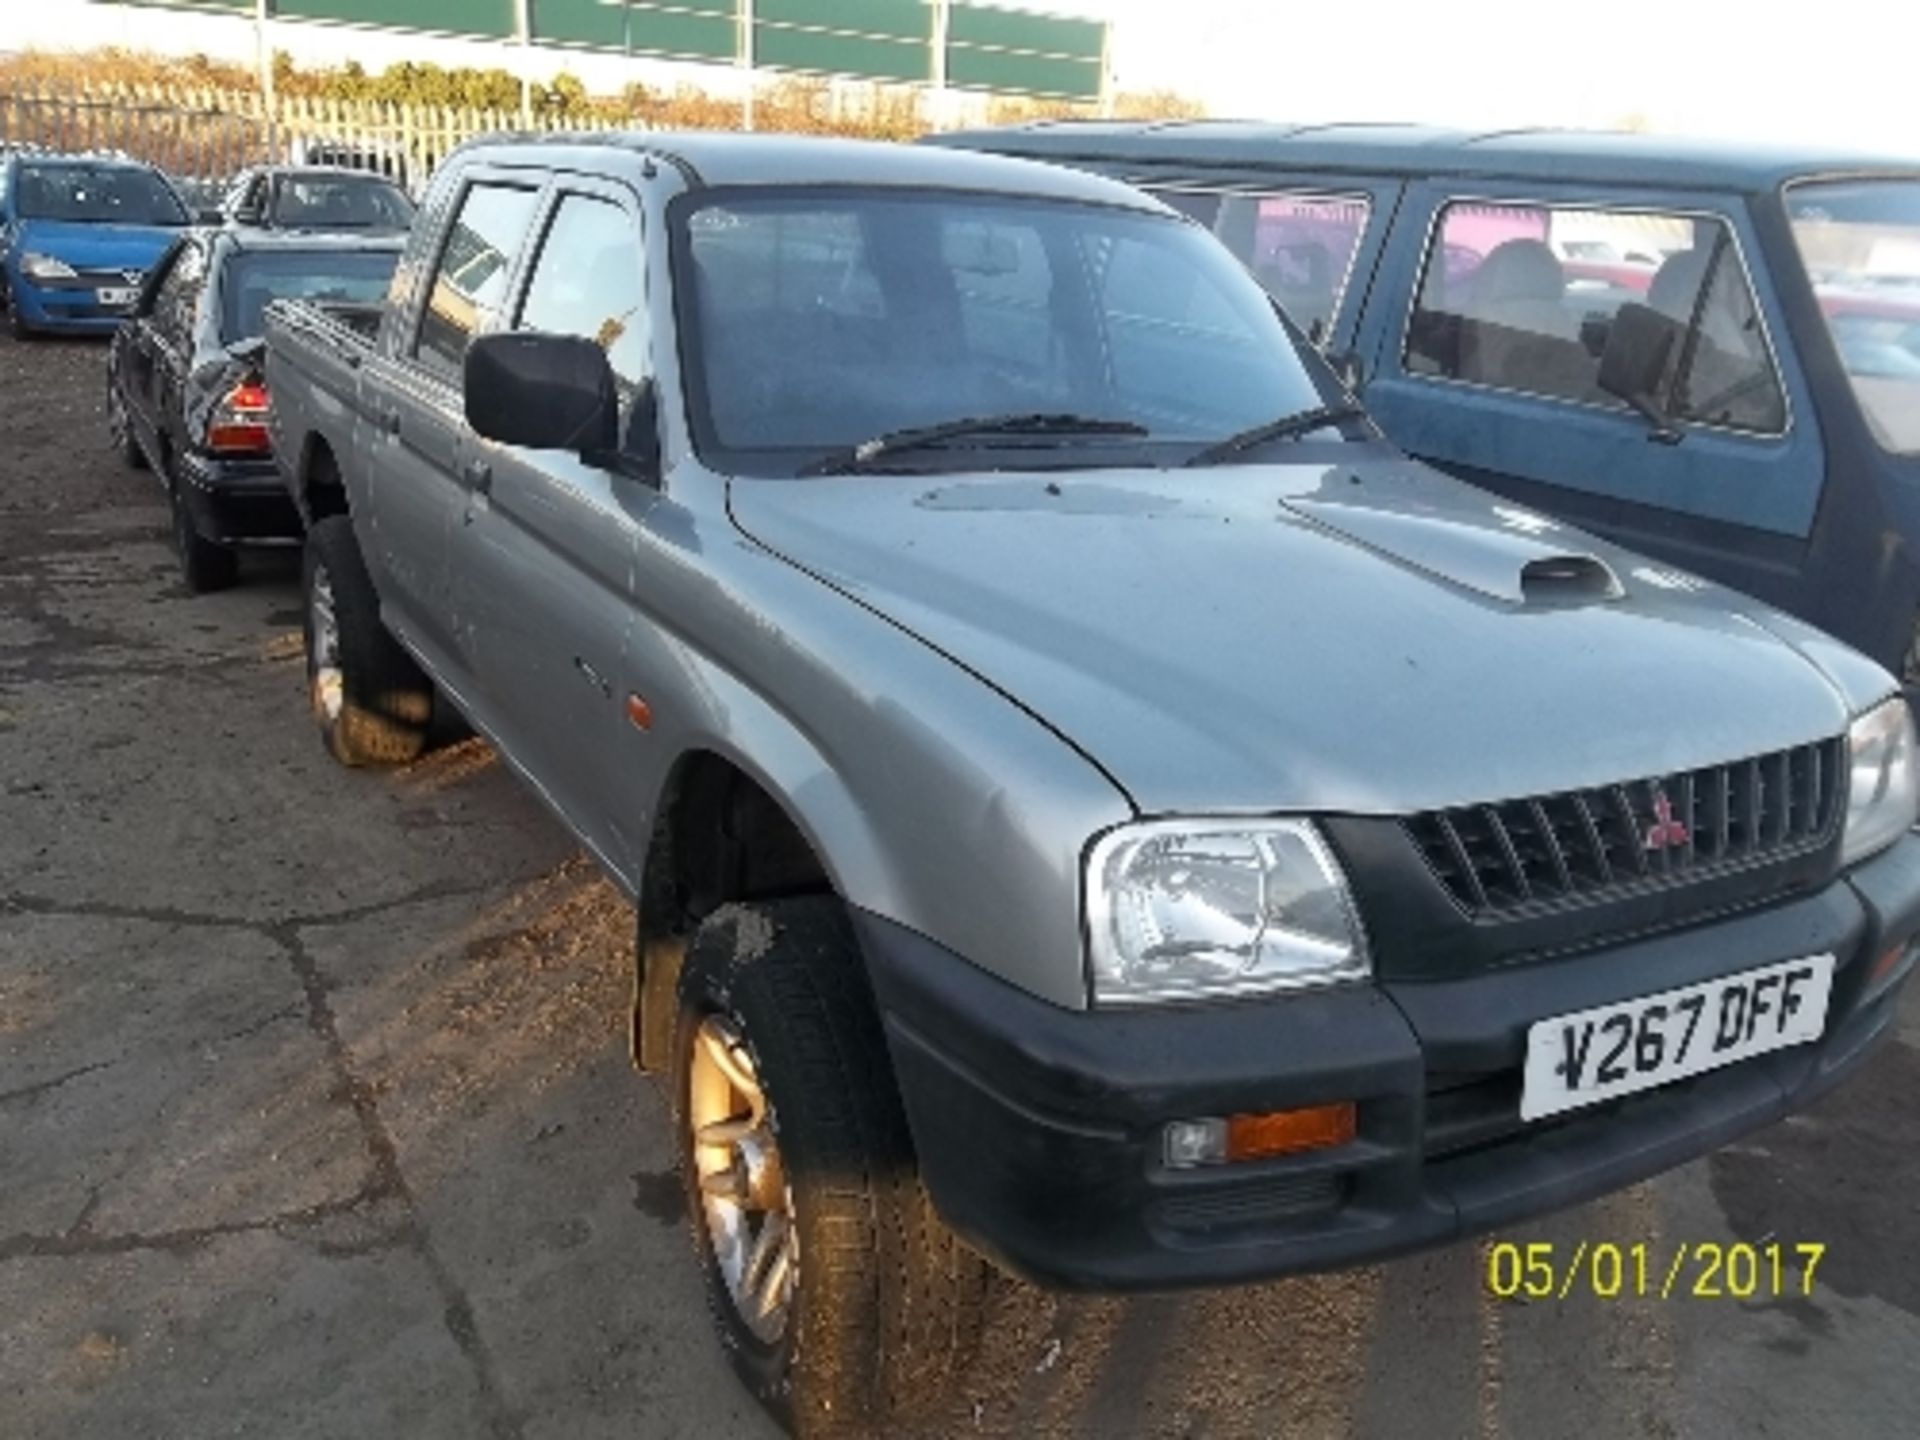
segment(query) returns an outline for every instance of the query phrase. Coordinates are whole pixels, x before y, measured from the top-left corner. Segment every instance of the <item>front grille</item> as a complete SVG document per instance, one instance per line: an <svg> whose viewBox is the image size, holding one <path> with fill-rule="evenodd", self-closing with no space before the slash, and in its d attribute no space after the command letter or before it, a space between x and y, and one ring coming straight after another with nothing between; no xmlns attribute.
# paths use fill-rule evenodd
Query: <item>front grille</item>
<svg viewBox="0 0 1920 1440"><path fill-rule="evenodd" d="M90 291L101 289L138 289L143 282L144 276L139 272L134 272L131 279L125 270L80 270L75 276L33 281L35 288L51 290Z"/></svg>
<svg viewBox="0 0 1920 1440"><path fill-rule="evenodd" d="M1419 814L1405 821L1409 835L1454 902L1471 916L1600 901L1635 890L1684 885L1719 873L1768 863L1818 849L1830 839L1841 815L1844 740L1835 739L1667 777Z"/></svg>

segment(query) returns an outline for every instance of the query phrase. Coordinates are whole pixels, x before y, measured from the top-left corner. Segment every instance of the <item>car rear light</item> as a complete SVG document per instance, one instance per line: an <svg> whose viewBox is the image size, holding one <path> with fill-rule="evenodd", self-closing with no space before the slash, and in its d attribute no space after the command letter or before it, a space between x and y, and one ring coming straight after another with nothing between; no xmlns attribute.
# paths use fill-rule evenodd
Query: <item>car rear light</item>
<svg viewBox="0 0 1920 1440"><path fill-rule="evenodd" d="M261 383L250 381L236 385L214 408L208 422L206 444L209 451L218 454L264 454L270 452L270 436L266 421L270 408L270 399L266 387Z"/></svg>

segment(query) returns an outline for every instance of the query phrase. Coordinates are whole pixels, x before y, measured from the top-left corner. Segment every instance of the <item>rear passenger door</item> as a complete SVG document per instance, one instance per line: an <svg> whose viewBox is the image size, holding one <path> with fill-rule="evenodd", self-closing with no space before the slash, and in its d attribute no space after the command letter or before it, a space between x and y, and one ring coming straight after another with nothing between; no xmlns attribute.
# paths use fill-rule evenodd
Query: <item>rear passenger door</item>
<svg viewBox="0 0 1920 1440"><path fill-rule="evenodd" d="M539 206L545 177L525 171L476 168L465 175L449 204L450 218L425 269L411 329L395 338L393 353L370 366L367 456L371 474L372 531L379 553L384 617L425 657L440 679L465 700L471 686L469 618L456 612L448 580L449 540L467 505L471 435L464 410L464 357L472 337L503 325L509 298Z"/></svg>
<svg viewBox="0 0 1920 1440"><path fill-rule="evenodd" d="M1786 333L1771 286L1747 262L1758 252L1743 206L1715 196L1589 191L1455 182L1419 185L1408 193L1362 325L1360 343L1370 359L1364 402L1391 439L1414 455L1475 483L1760 596L1784 599L1817 509L1824 478L1822 451L1810 400L1772 338ZM1673 420L1666 436L1596 382L1615 313L1630 302L1656 309L1693 332L1670 359L1659 398Z"/></svg>
<svg viewBox="0 0 1920 1440"><path fill-rule="evenodd" d="M1305 335L1330 355L1351 348L1362 305L1401 186L1377 177L1320 177L1249 182L1162 177L1136 178L1133 183L1210 229L1247 267Z"/></svg>
<svg viewBox="0 0 1920 1440"><path fill-rule="evenodd" d="M588 464L578 454L506 446L474 436L465 506L453 532L451 580L480 719L607 864L628 875L639 838L628 823L647 814L638 759L622 764L636 734L627 717L626 653L641 528L662 497L655 483ZM617 182L561 174L543 208L511 328L591 338L606 352L620 397L623 447L639 463L646 448L628 431L647 432L654 372L643 223L637 197Z"/></svg>

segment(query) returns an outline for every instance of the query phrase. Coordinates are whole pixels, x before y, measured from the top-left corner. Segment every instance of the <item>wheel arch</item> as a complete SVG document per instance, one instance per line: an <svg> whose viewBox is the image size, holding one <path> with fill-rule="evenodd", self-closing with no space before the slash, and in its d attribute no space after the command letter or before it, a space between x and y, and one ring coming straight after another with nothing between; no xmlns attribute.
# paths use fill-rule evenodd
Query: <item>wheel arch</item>
<svg viewBox="0 0 1920 1440"><path fill-rule="evenodd" d="M341 468L331 442L317 431L308 433L302 440L295 469L295 498L304 522L309 526L331 516L351 513Z"/></svg>
<svg viewBox="0 0 1920 1440"><path fill-rule="evenodd" d="M637 883L633 1053L641 1069L660 1069L671 1046L676 984L687 941L702 919L724 905L829 893L846 903L877 903L893 889L876 840L866 832L857 803L821 757L804 746L812 761L799 776L759 763L729 745L710 741L684 749L670 766L658 790Z"/></svg>

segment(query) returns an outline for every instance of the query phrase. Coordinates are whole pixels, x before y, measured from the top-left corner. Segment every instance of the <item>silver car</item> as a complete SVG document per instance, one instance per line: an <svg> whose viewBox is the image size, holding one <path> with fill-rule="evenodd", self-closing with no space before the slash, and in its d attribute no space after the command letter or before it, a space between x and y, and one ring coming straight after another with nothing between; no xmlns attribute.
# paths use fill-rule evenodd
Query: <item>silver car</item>
<svg viewBox="0 0 1920 1440"><path fill-rule="evenodd" d="M803 1432L891 1422L937 1392L977 1332L983 1257L1046 1284L1096 1289L1213 1285L1377 1259L1578 1202L1672 1166L1785 1114L1848 1073L1886 1032L1920 919L1913 724L1888 674L1766 607L1438 475L1388 446L1259 287L1208 234L1137 192L1101 179L983 155L779 138L647 135L475 144L433 181L384 314L280 306L269 321L277 457L307 521L308 674L322 737L346 763L417 755L437 692L493 741L637 902L635 1053L672 1086L687 1195L721 1337L751 1388Z"/></svg>

